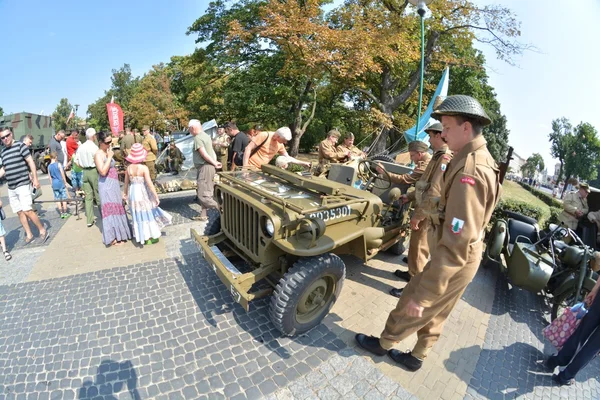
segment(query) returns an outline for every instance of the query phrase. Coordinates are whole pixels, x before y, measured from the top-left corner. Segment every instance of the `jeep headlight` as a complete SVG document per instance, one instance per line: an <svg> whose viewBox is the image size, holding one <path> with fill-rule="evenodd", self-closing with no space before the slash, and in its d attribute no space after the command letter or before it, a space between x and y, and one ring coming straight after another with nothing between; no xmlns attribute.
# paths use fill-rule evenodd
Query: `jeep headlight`
<svg viewBox="0 0 600 400"><path fill-rule="evenodd" d="M265 218L264 221L264 233L269 237L273 237L274 233L274 225L271 219L269 218Z"/></svg>

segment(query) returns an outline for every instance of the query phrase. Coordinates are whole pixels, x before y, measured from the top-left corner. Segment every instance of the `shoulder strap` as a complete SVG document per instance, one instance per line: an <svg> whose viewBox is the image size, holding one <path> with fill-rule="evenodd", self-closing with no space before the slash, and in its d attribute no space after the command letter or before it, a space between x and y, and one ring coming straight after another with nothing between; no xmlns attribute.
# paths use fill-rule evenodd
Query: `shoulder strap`
<svg viewBox="0 0 600 400"><path fill-rule="evenodd" d="M272 135L268 134L264 141L257 146L251 151L250 156L251 157L263 146L270 137Z"/></svg>

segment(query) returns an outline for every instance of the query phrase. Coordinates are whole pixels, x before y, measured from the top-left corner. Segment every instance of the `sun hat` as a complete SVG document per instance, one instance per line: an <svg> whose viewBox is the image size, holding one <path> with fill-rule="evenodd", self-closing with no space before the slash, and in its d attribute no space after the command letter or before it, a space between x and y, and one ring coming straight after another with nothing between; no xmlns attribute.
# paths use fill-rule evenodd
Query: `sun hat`
<svg viewBox="0 0 600 400"><path fill-rule="evenodd" d="M127 161L133 164L138 164L144 162L146 158L147 154L147 150L145 150L141 143L134 143L130 150L130 153L126 158Z"/></svg>

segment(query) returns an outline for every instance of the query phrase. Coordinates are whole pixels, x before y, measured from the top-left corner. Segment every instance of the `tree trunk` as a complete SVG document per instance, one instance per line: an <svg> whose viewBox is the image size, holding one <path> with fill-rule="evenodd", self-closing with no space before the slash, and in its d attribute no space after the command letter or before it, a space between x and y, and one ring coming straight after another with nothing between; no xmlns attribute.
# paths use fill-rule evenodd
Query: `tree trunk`
<svg viewBox="0 0 600 400"><path fill-rule="evenodd" d="M289 155L293 157L297 156L299 152L299 146L301 138L314 117L316 108L317 98L316 91L313 87L312 81L309 80L306 85L302 93L299 97L296 103L291 107L294 114L294 119L290 127L292 134L292 139L290 145ZM311 114L303 124L302 108L305 103L305 98L312 89L314 96Z"/></svg>

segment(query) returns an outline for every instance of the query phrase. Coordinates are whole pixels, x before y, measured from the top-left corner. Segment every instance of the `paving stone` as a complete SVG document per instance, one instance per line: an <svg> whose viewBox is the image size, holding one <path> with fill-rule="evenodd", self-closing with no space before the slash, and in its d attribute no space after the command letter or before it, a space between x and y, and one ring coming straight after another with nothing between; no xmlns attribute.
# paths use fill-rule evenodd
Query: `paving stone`
<svg viewBox="0 0 600 400"><path fill-rule="evenodd" d="M338 392L331 386L328 385L323 388L319 390L317 394L318 394L319 399L324 400L334 400L342 398Z"/></svg>

